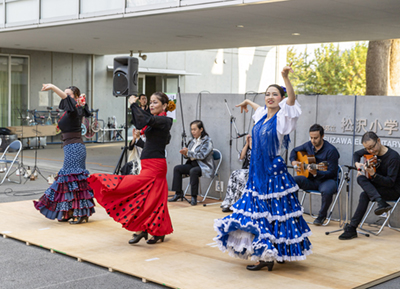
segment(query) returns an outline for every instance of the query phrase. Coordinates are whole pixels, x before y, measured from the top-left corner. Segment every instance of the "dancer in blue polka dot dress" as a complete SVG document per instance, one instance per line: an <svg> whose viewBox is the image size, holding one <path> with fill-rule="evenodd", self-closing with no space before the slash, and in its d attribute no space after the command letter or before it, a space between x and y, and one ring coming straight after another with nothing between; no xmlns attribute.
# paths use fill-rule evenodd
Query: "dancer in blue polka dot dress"
<svg viewBox="0 0 400 289"><path fill-rule="evenodd" d="M64 163L56 178L54 183L47 189L42 197L38 201L34 201L35 208L41 212L46 217L53 220L57 218L59 222L65 222L69 220L69 224L79 224L83 222L88 222L88 218L94 213L94 209L93 192L87 181L89 173L86 169L85 163L86 159L86 148L83 142L81 134L81 125L83 116L87 117L91 115L86 104L79 99L80 93L79 89L74 86L70 86L64 92L52 84L43 84L42 91L52 90L62 98L59 108L65 111L57 124L62 132L62 136L64 153Z"/></svg>
<svg viewBox="0 0 400 289"><path fill-rule="evenodd" d="M308 237L312 233L302 216L303 210L293 193L297 191L298 187L292 176L288 173L286 165L280 154L280 149L282 145L287 148L289 141L288 134L295 129L297 120L301 113L300 106L295 99L295 95L288 76L292 68L288 66L283 69L282 74L287 90L287 99L284 88L278 85L270 85L266 92L264 108L248 100L246 100L237 106L247 111L247 105L251 105L255 112L253 118L255 122L252 132L253 141L252 156L250 161L249 178L242 196L231 208L234 213L224 218L215 220L214 227L219 235L214 239L223 252L227 251L230 256L258 261L258 264L246 266L248 270L259 270L265 266L271 272L275 260L279 263L286 261L304 260L311 251L311 244Z"/></svg>

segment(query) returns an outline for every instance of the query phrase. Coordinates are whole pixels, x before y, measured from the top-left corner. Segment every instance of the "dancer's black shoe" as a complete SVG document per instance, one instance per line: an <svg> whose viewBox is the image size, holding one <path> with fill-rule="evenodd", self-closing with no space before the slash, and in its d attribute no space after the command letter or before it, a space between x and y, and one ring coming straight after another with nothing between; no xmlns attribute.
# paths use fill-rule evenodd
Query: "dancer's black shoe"
<svg viewBox="0 0 400 289"><path fill-rule="evenodd" d="M268 271L272 271L273 265L274 265L274 261L264 262L266 261L259 261L259 264L253 265L249 265L245 268L252 271L257 271L263 268L264 267L268 267Z"/></svg>
<svg viewBox="0 0 400 289"><path fill-rule="evenodd" d="M164 242L165 235L163 236L153 236L149 241L148 239L147 244L156 244L160 239L162 243L163 242Z"/></svg>
<svg viewBox="0 0 400 289"><path fill-rule="evenodd" d="M87 224L88 220L88 216L81 216L83 217L79 217L69 221L70 224L80 224L86 222Z"/></svg>
<svg viewBox="0 0 400 289"><path fill-rule="evenodd" d="M147 231L143 231L139 234L136 234L133 239L129 240L129 244L135 244L139 242L142 238L145 238L146 241L148 239L148 235Z"/></svg>

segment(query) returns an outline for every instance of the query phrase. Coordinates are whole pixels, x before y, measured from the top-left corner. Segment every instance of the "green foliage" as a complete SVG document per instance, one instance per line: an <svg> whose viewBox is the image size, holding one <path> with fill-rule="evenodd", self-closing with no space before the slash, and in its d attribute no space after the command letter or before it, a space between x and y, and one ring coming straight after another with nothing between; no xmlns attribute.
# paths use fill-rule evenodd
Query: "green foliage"
<svg viewBox="0 0 400 289"><path fill-rule="evenodd" d="M366 86L365 75L365 66L368 47L366 43L357 43L350 49L342 51L339 49L339 45L336 45L332 44L321 44L321 47L315 50L312 57L306 52L297 54L294 47L289 47L287 51L287 62L291 63L296 73L291 78L295 91L300 94L345 95L365 95Z"/></svg>

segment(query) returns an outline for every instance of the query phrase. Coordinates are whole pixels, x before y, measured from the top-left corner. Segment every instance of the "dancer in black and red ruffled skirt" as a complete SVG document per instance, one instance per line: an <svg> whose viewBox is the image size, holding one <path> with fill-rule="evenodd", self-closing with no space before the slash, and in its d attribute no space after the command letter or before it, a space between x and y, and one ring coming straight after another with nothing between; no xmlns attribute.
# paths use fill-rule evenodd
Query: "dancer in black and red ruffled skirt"
<svg viewBox="0 0 400 289"><path fill-rule="evenodd" d="M52 90L62 98L59 108L65 111L58 123L58 126L62 132L62 136L64 153L64 163L56 178L54 183L47 189L42 197L38 201L34 201L34 206L38 210L46 217L53 220L57 218L59 222L65 222L69 220L69 224L79 224L83 222L88 222L88 218L94 213L94 208L93 193L87 181L89 173L86 169L85 163L86 159L86 148L83 142L81 134L81 125L83 116L87 117L91 115L88 109L87 105L81 97L79 89L73 85L63 91L52 84L43 84L42 91Z"/></svg>
<svg viewBox="0 0 400 289"><path fill-rule="evenodd" d="M165 156L165 148L170 139L170 131L172 124L172 119L166 116L166 111L175 109L175 105L169 101L168 96L161 92L155 92L150 99L150 113L140 108L136 103L138 98L134 96L129 97L132 113L132 122L137 129L145 128L146 141L141 156L141 171L139 175L128 175L94 174L89 177L89 182L94 191L95 198L106 210L109 215L116 221L122 224L125 229L136 232L128 244L136 244L143 238L148 239L148 233L154 237L146 242L153 245L159 241L163 242L165 235L173 233L173 229L167 206L168 188L166 177L167 167Z"/></svg>

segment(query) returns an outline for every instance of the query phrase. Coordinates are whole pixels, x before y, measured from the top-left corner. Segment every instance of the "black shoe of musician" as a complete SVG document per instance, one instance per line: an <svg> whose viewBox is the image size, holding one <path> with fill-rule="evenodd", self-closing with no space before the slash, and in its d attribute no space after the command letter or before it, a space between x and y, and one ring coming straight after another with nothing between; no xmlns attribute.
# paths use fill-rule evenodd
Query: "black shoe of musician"
<svg viewBox="0 0 400 289"><path fill-rule="evenodd" d="M324 217L318 217L314 220L313 225L318 226L324 225L322 224L325 222L326 218Z"/></svg>
<svg viewBox="0 0 400 289"><path fill-rule="evenodd" d="M386 202L386 201L381 198L377 199L376 200L378 204L378 208L374 210L375 215L382 215L382 214L387 212L391 210L392 208L392 206Z"/></svg>
<svg viewBox="0 0 400 289"><path fill-rule="evenodd" d="M193 206L197 205L197 196L192 196L191 201L191 205Z"/></svg>
<svg viewBox="0 0 400 289"><path fill-rule="evenodd" d="M223 209L222 207L222 212L229 213L230 212L234 212L229 208L231 207L224 207Z"/></svg>
<svg viewBox="0 0 400 289"><path fill-rule="evenodd" d="M344 229L344 233L343 233L338 237L340 241L341 240L349 240L357 237L357 234L356 227L351 226L350 224L346 224Z"/></svg>
<svg viewBox="0 0 400 289"><path fill-rule="evenodd" d="M169 198L168 202L175 202L182 198L182 194L183 196L182 192L176 192L174 196L170 199Z"/></svg>

